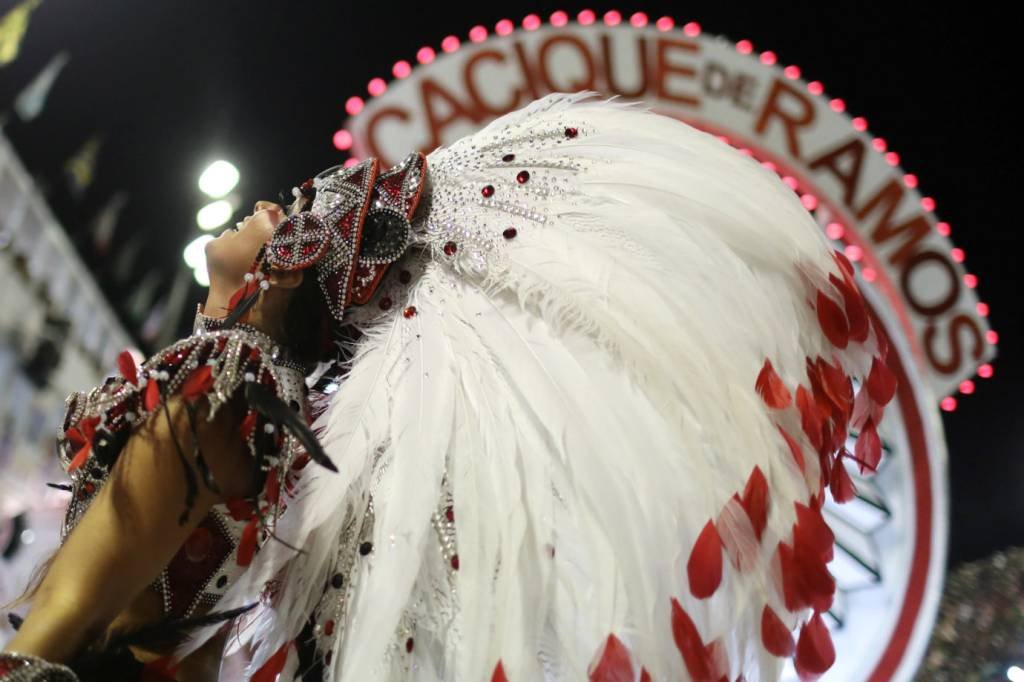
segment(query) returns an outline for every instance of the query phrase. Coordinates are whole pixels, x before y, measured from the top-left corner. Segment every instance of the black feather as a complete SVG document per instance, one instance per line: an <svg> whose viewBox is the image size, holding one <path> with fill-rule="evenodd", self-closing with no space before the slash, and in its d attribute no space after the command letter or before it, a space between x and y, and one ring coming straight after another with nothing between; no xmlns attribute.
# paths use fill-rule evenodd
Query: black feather
<svg viewBox="0 0 1024 682"><path fill-rule="evenodd" d="M258 299L262 290L257 286L253 293L239 301L238 305L234 308L224 320L221 325L221 329L227 329L233 327L241 318L245 314L251 309Z"/></svg>
<svg viewBox="0 0 1024 682"><path fill-rule="evenodd" d="M327 456L316 437L298 414L269 389L255 382L247 382L245 392L247 402L265 417L275 424L286 427L299 441L312 460L334 472L338 471L336 467Z"/></svg>

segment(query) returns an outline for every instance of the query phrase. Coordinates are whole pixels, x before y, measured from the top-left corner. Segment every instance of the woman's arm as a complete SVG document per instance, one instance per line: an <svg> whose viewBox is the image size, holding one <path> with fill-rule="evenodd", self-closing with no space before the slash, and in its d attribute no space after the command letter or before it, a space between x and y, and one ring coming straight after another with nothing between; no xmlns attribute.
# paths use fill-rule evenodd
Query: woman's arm
<svg viewBox="0 0 1024 682"><path fill-rule="evenodd" d="M130 437L102 489L58 552L38 590L28 614L15 637L7 644L10 650L59 662L69 662L155 579L214 504L225 498L249 495L253 476L251 461L237 432L241 414L238 399L223 406L212 422L207 422L204 408L198 410L197 420L200 448L222 492L220 496L207 488L196 471L199 484L195 502L184 525L177 524L187 496L184 474L172 437L172 432L190 461L192 440L185 406L180 396L169 400L170 425L162 409Z"/></svg>

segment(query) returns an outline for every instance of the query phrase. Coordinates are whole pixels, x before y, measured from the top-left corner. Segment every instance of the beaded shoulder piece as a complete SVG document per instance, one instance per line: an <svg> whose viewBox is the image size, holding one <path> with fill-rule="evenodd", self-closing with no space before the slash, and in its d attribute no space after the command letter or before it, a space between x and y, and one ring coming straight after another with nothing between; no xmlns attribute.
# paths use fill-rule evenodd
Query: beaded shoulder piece
<svg viewBox="0 0 1024 682"><path fill-rule="evenodd" d="M208 420L240 392L245 396L247 408L239 432L262 475L261 492L252 500L232 500L214 507L165 570L155 586L163 593L165 613L188 616L201 604L214 605L228 582L250 563L261 541L269 535L285 505L280 485L289 490L302 466L309 460L307 444L294 421L307 425L310 420L303 369L273 338L245 324L219 330L215 320L198 313L194 334L156 353L138 367L127 350L119 356L119 372L91 391L73 393L66 399L66 413L57 438L60 462L71 478L71 498L60 535L63 542L99 492L130 435L154 416L160 419L171 396L181 396L189 416L193 438L175 444L189 490L179 522L185 522L199 484L216 488L195 438L200 400L205 401ZM292 420L282 418L281 411L291 412ZM205 480L197 482L195 471Z"/></svg>

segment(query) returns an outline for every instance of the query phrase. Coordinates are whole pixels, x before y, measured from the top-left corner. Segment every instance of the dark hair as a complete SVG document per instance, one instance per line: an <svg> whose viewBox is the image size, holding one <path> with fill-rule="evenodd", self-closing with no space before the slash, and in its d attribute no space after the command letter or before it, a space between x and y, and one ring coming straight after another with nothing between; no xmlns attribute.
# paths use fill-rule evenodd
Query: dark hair
<svg viewBox="0 0 1024 682"><path fill-rule="evenodd" d="M303 281L296 289L288 306L284 322L288 346L295 355L296 359L308 366L315 366L318 361L330 359L336 349L331 342L332 334L332 319L328 311L318 282L313 270L309 269L304 274Z"/></svg>

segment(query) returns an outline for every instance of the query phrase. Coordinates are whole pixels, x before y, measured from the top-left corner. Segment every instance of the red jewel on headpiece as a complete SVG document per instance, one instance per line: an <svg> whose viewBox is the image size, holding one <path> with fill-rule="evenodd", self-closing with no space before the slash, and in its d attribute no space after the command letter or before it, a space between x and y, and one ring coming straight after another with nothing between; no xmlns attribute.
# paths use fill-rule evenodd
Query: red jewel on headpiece
<svg viewBox="0 0 1024 682"><path fill-rule="evenodd" d="M502 159L503 162L508 163L514 160L515 159L515 155L511 153L510 153L503 156Z"/></svg>
<svg viewBox="0 0 1024 682"><path fill-rule="evenodd" d="M530 176L529 171L524 170L517 173L516 179L519 184L525 184L529 180Z"/></svg>
<svg viewBox="0 0 1024 682"><path fill-rule="evenodd" d="M509 227L504 230L502 234L505 239L510 240L517 236L517 229L513 227Z"/></svg>
<svg viewBox="0 0 1024 682"><path fill-rule="evenodd" d="M403 311L404 317L408 319L411 318L417 314L417 310L415 306L407 306Z"/></svg>
<svg viewBox="0 0 1024 682"><path fill-rule="evenodd" d="M577 128L573 127L567 127L564 132L566 138L571 139L577 137L578 133Z"/></svg>
<svg viewBox="0 0 1024 682"><path fill-rule="evenodd" d="M389 297L385 296L380 299L378 304L381 310L386 310L390 309L392 305L392 301Z"/></svg>
<svg viewBox="0 0 1024 682"><path fill-rule="evenodd" d="M446 256L454 256L457 251L457 246L455 242L449 241L444 245L443 250Z"/></svg>
<svg viewBox="0 0 1024 682"><path fill-rule="evenodd" d="M494 193L494 187L491 185L487 185L482 188L481 193L485 198L490 198Z"/></svg>

